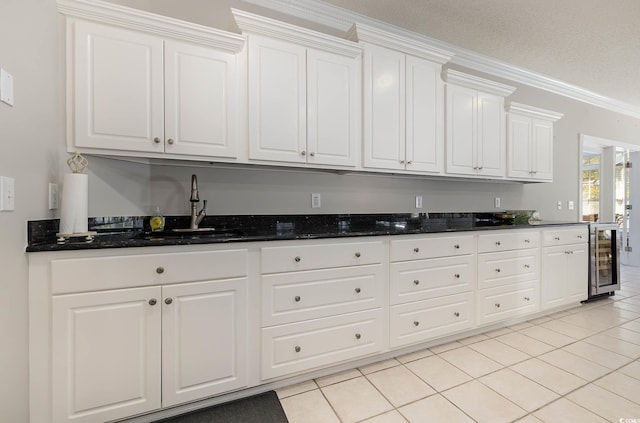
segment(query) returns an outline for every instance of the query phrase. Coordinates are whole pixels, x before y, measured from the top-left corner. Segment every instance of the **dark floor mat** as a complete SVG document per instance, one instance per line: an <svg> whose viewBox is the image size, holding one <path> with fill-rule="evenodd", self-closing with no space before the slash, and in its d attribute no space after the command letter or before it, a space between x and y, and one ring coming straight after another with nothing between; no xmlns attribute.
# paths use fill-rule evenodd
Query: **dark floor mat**
<svg viewBox="0 0 640 423"><path fill-rule="evenodd" d="M273 390L265 393L192 412L175 417L156 421L159 423L288 423L286 416L280 404L277 395Z"/></svg>

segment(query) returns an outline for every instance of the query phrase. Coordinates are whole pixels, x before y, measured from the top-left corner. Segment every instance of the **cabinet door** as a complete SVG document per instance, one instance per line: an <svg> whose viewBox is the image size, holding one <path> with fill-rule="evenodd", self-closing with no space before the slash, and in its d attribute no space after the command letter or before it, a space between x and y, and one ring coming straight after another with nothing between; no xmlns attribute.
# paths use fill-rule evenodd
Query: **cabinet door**
<svg viewBox="0 0 640 423"><path fill-rule="evenodd" d="M447 84L446 89L446 173L477 175L477 156L476 129L477 125L476 102L476 91L463 87Z"/></svg>
<svg viewBox="0 0 640 423"><path fill-rule="evenodd" d="M542 274L541 289L541 305L542 309L557 307L564 304L565 298L567 280L565 279L566 273L567 257L567 248L563 246L551 247L543 248ZM585 290L588 284L585 281Z"/></svg>
<svg viewBox="0 0 640 423"><path fill-rule="evenodd" d="M406 60L406 166L407 170L442 173L443 167L444 121L443 117L444 103L444 87L440 74L441 66L422 59L407 55Z"/></svg>
<svg viewBox="0 0 640 423"><path fill-rule="evenodd" d="M159 286L88 293L54 296L52 302L52 380L53 422L103 422L126 417L160 408L161 404L161 349L161 311Z"/></svg>
<svg viewBox="0 0 640 423"><path fill-rule="evenodd" d="M249 159L305 163L306 161L306 49L298 45L258 36L251 35L248 41L249 117Z"/></svg>
<svg viewBox="0 0 640 423"><path fill-rule="evenodd" d="M310 163L343 166L355 166L357 162L357 150L360 145L361 106L359 101L360 85L360 60L310 49L307 52L307 121L308 135L307 140L308 154L307 161Z"/></svg>
<svg viewBox="0 0 640 423"><path fill-rule="evenodd" d="M570 247L570 253L567 258L566 299L567 303L577 303L587 299L588 295L588 244L575 244Z"/></svg>
<svg viewBox="0 0 640 423"><path fill-rule="evenodd" d="M532 166L533 176L535 179L552 181L553 177L553 123L549 121L534 119L532 126L533 141L532 152Z"/></svg>
<svg viewBox="0 0 640 423"><path fill-rule="evenodd" d="M72 58L70 66L73 70L69 96L70 124L73 132L68 135L73 139L75 147L153 152L163 152L163 142L154 142L155 137L160 141L164 139L163 70L163 41L159 38L136 32L93 23L79 21L74 23Z"/></svg>
<svg viewBox="0 0 640 423"><path fill-rule="evenodd" d="M386 48L374 46L366 46L364 62L364 150L363 167L390 169L404 169L405 155L405 55Z"/></svg>
<svg viewBox="0 0 640 423"><path fill-rule="evenodd" d="M189 44L166 41L165 49L165 152L170 153L206 156L236 157L235 126L235 97L237 90L235 86L236 72L236 62L235 55Z"/></svg>
<svg viewBox="0 0 640 423"><path fill-rule="evenodd" d="M504 123L505 122L504 101L503 97L482 93L478 93L477 104L478 111L477 132L477 158L478 174L485 176L495 176L500 177L505 176L505 155L506 147Z"/></svg>
<svg viewBox="0 0 640 423"><path fill-rule="evenodd" d="M247 278L220 281L204 282L166 286L162 288L162 338L163 372L162 387L164 407L213 395L245 386L247 382L246 366L247 300Z"/></svg>
<svg viewBox="0 0 640 423"><path fill-rule="evenodd" d="M509 114L508 119L508 163L507 176L522 179L530 179L532 175L532 159L531 154L532 144L532 119L514 114Z"/></svg>

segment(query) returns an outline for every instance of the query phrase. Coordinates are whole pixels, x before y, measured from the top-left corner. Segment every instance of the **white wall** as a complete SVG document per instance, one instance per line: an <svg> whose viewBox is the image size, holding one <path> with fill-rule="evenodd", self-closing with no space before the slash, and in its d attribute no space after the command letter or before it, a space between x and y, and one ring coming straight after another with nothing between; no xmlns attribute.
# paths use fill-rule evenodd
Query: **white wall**
<svg viewBox="0 0 640 423"><path fill-rule="evenodd" d="M640 121L543 92L520 86L512 98L516 101L565 113L565 117L556 124L555 183L525 185L501 183L446 181L362 174L340 175L336 173L212 168L199 166L187 167L147 165L101 158L90 157L90 216L141 214L148 203L160 204L167 214L188 214L187 189L191 173L198 173L202 199L210 200L210 214L288 213L405 212L415 211L413 195L422 194L426 211L491 210L494 196L501 196L504 209L529 208L541 210L544 218L576 220L578 211L555 211L555 201L572 199L577 202L579 133L640 144ZM28 321L26 221L59 216L47 210L47 183L60 181L67 155L63 135L63 87L59 84L64 72L58 57L58 18L54 0L3 0L0 15L0 65L14 75L16 104L13 108L0 103L0 142L4 143L0 161L0 175L14 177L16 181L16 211L0 213L0 335L0 415L3 422L26 422L28 418ZM228 6L249 9L239 0L117 0L116 2L226 29L230 28ZM310 192L322 192L322 210L310 209Z"/></svg>

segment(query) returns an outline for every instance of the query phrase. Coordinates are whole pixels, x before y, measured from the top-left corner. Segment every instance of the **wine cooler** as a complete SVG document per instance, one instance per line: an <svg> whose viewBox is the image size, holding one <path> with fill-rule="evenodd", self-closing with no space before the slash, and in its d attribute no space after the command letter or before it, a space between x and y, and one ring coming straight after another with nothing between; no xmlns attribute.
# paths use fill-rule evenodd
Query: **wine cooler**
<svg viewBox="0 0 640 423"><path fill-rule="evenodd" d="M589 259L589 299L614 295L616 290L620 288L620 229L616 223L592 223L589 226L590 235L589 240L590 261Z"/></svg>

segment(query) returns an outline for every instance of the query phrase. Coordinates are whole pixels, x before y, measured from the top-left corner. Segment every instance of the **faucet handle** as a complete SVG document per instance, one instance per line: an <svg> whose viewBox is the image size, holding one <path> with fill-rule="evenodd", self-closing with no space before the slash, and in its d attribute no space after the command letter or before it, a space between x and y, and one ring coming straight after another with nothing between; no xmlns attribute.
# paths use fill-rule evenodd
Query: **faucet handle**
<svg viewBox="0 0 640 423"><path fill-rule="evenodd" d="M203 200L203 206L201 212L205 212L206 210L207 204L207 200Z"/></svg>

